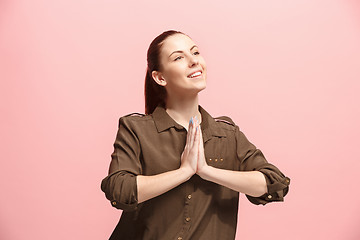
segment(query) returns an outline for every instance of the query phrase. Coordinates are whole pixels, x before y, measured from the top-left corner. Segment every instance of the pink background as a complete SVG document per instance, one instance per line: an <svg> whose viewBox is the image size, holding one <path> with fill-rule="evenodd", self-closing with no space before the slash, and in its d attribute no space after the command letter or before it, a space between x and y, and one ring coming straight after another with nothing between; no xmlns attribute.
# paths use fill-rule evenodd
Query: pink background
<svg viewBox="0 0 360 240"><path fill-rule="evenodd" d="M199 46L208 66L207 88L200 94L200 104L213 116L228 115L237 123L248 138L263 151L267 159L276 165L291 178L290 192L283 203L274 203L263 206L252 205L242 194L240 205L237 239L306 239L351 240L360 239L359 145L360 99L360 3L354 0L232 1L155 1L132 2L84 0L80 1L60 0L46 1L42 0L22 1L0 0L0 95L1 123L0 127L1 155L0 239L12 240L29 239L108 239L122 212L111 207L100 188L100 181L106 176L120 116L133 112L144 112L143 90L146 65L146 51L152 39L165 30L174 29L188 33Z"/></svg>

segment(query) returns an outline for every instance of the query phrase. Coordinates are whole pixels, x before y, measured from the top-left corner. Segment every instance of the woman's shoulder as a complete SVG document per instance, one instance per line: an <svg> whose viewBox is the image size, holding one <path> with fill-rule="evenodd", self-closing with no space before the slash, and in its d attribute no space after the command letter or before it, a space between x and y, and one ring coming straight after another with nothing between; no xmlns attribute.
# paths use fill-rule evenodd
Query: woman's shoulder
<svg viewBox="0 0 360 240"><path fill-rule="evenodd" d="M131 113L121 116L121 118L132 117L132 116L143 117L147 115L145 114L136 112L132 112L134 113Z"/></svg>
<svg viewBox="0 0 360 240"><path fill-rule="evenodd" d="M229 125L235 126L235 122L228 116L220 116L218 117L214 117L214 119L216 122L220 122L225 123Z"/></svg>
<svg viewBox="0 0 360 240"><path fill-rule="evenodd" d="M150 115L145 114L137 112L133 112L125 115L120 116L119 121L119 127L121 123L122 124L129 124L130 122L147 121L152 119Z"/></svg>
<svg viewBox="0 0 360 240"><path fill-rule="evenodd" d="M219 130L235 131L237 126L235 122L229 115L221 115L215 116L209 113L204 107L200 105L200 109L203 114L206 118L210 120L211 124L209 125L212 127L218 128Z"/></svg>
<svg viewBox="0 0 360 240"><path fill-rule="evenodd" d="M228 130L235 131L237 125L236 124L232 119L231 117L227 116L218 116L213 118L217 124L217 125L223 129Z"/></svg>

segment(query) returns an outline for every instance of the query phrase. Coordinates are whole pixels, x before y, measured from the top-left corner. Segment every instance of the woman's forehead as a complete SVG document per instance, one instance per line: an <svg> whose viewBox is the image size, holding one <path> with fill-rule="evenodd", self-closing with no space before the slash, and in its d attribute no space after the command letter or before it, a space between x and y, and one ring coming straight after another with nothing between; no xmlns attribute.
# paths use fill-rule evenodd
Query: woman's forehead
<svg viewBox="0 0 360 240"><path fill-rule="evenodd" d="M196 44L192 41L192 39L185 35L181 34L176 34L171 36L170 36L164 41L163 46L164 53L166 53L170 54L174 51L186 51L188 50Z"/></svg>

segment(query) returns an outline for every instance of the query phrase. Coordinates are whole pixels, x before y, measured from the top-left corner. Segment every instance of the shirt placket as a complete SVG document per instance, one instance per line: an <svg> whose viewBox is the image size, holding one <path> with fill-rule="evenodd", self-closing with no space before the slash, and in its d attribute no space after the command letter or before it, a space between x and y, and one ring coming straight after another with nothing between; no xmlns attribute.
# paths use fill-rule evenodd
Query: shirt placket
<svg viewBox="0 0 360 240"><path fill-rule="evenodd" d="M183 196L184 200L183 222L183 224L181 230L176 238L176 240L183 240L187 239L187 236L195 216L194 217L194 213L193 204L194 198L193 194L195 190L194 178L193 176L190 180L185 183L185 195ZM184 137L184 141L186 141L186 135L185 133Z"/></svg>
<svg viewBox="0 0 360 240"><path fill-rule="evenodd" d="M194 216L193 211L193 203L192 205L193 200L194 184L191 180L185 183L185 195L183 196L184 200L183 222L183 226L176 239L179 240L185 240L191 226L193 219Z"/></svg>

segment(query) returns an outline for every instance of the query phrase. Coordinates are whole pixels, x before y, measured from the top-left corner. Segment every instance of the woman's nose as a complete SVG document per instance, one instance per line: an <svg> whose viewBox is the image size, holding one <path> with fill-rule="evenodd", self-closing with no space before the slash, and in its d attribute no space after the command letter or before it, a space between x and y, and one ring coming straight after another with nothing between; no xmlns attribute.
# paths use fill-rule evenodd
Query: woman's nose
<svg viewBox="0 0 360 240"><path fill-rule="evenodd" d="M190 60L190 66L197 65L199 62L198 58L196 56L192 56Z"/></svg>

